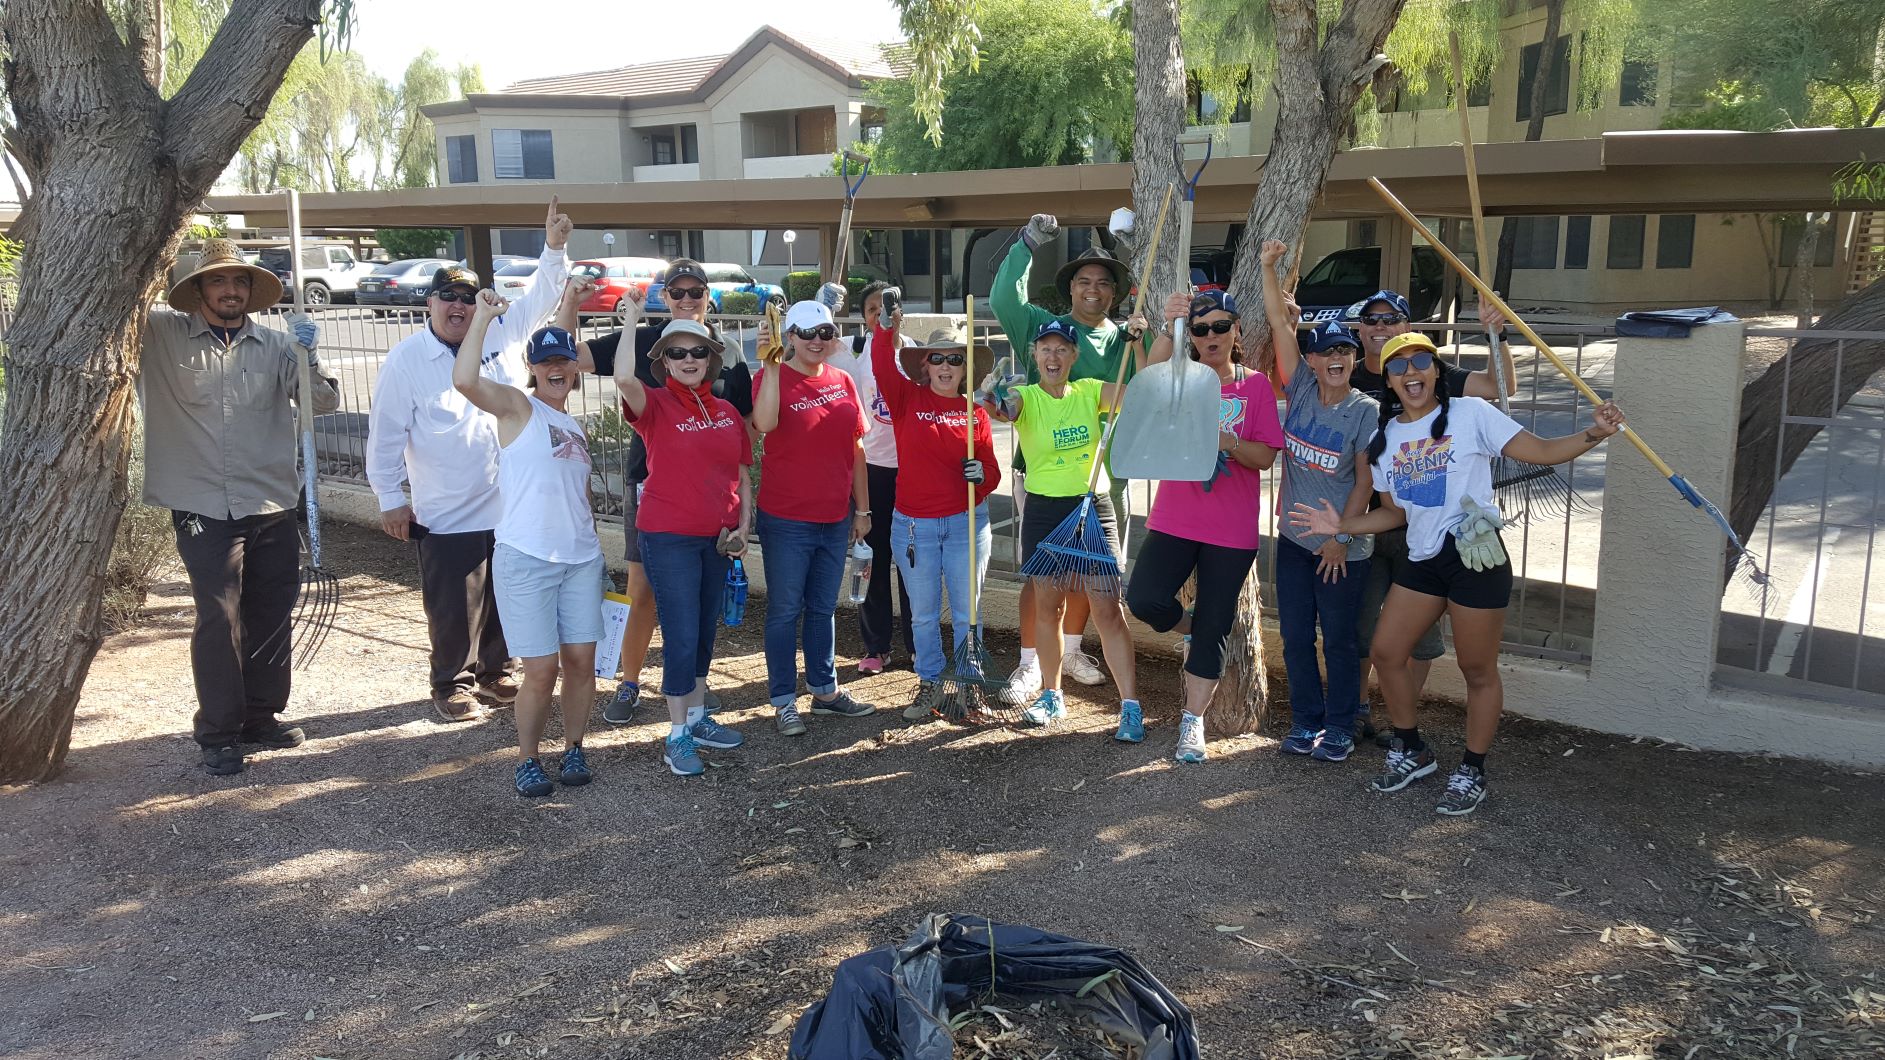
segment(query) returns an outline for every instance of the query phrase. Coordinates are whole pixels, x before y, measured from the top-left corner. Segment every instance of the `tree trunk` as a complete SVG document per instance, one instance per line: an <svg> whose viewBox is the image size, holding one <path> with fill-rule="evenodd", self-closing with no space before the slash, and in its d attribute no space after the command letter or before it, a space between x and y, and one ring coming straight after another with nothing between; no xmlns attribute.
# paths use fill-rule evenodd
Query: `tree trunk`
<svg viewBox="0 0 1885 1060"><path fill-rule="evenodd" d="M1813 327L1815 292L1814 261L1821 236L1821 226L1812 212L1803 215L1802 235L1797 247L1793 270L1800 280L1800 292L1796 323L1796 328L1805 329ZM1826 215L1829 225L1831 215Z"/></svg>
<svg viewBox="0 0 1885 1060"><path fill-rule="evenodd" d="M143 80L143 68L96 0L9 0L0 19L8 61L4 76L24 162L40 176L15 232L22 242L19 308L7 335L8 413L0 439L0 641L9 647L0 667L0 784L39 780L56 772L64 760L83 679L102 639L101 599L111 546L124 505L143 318L173 255L181 225L264 112L296 51L310 38L320 9L317 0L237 0L194 74L168 103Z"/></svg>
<svg viewBox="0 0 1885 1060"><path fill-rule="evenodd" d="M1159 260L1146 260L1142 251L1150 246L1167 186L1173 186L1174 203L1180 197L1181 165L1176 140L1186 127L1186 97L1177 0L1137 0L1132 6L1135 91L1132 205L1137 218L1130 245L1134 248L1131 270L1144 292L1148 319L1158 322L1157 307L1166 295L1178 289L1184 263L1179 262L1178 208L1170 209L1159 243Z"/></svg>
<svg viewBox="0 0 1885 1060"><path fill-rule="evenodd" d="M1230 289L1239 302L1247 306L1261 306L1260 247L1264 239L1276 238L1299 252L1303 235L1337 149L1352 122L1353 109L1367 83L1356 78L1369 59L1380 52L1402 9L1405 0L1350 0L1324 36L1319 30L1316 0L1269 0L1277 39L1277 63L1274 80L1280 103L1273 141L1237 247ZM1231 734L1260 728L1267 712L1266 670L1263 659L1255 571L1240 601L1239 613L1225 656L1225 672L1208 716L1211 733ZM1268 328L1261 312L1246 312L1243 333L1246 350L1268 347ZM1293 265L1288 256L1278 267L1286 271Z"/></svg>
<svg viewBox="0 0 1885 1060"><path fill-rule="evenodd" d="M1556 59L1555 43L1561 32L1565 0L1548 0L1541 47L1531 92L1529 118L1524 141L1534 142L1542 139L1550 84L1555 73ZM1492 287L1504 297L1510 297L1517 231L1517 227L1509 219L1502 220Z"/></svg>

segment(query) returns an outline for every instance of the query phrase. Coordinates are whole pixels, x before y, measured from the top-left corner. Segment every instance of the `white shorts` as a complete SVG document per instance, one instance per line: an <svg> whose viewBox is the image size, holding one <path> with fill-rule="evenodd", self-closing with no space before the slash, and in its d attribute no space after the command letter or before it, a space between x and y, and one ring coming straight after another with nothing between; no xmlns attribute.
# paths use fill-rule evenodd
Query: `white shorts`
<svg viewBox="0 0 1885 1060"><path fill-rule="evenodd" d="M502 543L495 548L492 564L496 602L509 653L522 659L556 655L563 644L593 644L600 638L602 627L601 603L604 562L601 556L578 564L557 563L534 557Z"/></svg>

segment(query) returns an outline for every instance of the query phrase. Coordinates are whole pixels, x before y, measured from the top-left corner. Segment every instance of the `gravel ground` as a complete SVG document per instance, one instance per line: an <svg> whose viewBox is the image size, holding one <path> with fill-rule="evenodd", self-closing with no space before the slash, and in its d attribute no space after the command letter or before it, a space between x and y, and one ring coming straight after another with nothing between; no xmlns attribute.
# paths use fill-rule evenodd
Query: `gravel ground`
<svg viewBox="0 0 1885 1060"><path fill-rule="evenodd" d="M874 719L811 718L808 736L783 739L763 710L763 668L753 622L729 638L714 680L749 743L695 781L671 777L657 763L658 720L591 736L595 784L526 803L509 791L510 717L455 728L434 721L423 693L423 625L408 554L375 533L335 526L328 545L346 579L341 626L295 691L293 715L312 735L303 748L256 755L244 776L214 780L193 768L187 595L162 585L147 624L108 642L90 673L65 776L0 798L0 1058L781 1057L795 1016L823 993L840 958L904 937L928 911L974 912L1115 945L1135 954L1193 1009L1206 1057L1879 1057L1884 1046L1885 779L1812 764L1712 754L1513 720L1490 760L1492 795L1478 815L1454 821L1432 813L1437 783L1391 798L1365 791L1378 750L1337 766L1277 756L1277 730L1213 744L1210 764L1181 768L1170 760L1176 687L1171 657L1141 658L1152 733L1140 748L1110 742L1110 703L1075 695L1072 724L1043 734L907 726L894 715L915 684L907 669L851 685L887 708ZM1126 1056L1086 1027L1019 1002L973 1016L959 1034L958 1057ZM1434 705L1425 720L1446 766L1458 756L1459 713ZM842 673L851 677L855 637L841 628Z"/></svg>

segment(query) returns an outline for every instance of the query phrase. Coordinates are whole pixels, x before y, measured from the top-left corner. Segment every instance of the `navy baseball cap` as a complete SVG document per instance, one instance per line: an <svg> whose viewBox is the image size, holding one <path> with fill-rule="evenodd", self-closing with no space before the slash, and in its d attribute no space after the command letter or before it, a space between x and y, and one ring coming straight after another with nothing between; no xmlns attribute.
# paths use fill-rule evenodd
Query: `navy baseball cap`
<svg viewBox="0 0 1885 1060"><path fill-rule="evenodd" d="M1227 291L1213 290L1198 293L1191 301L1188 312L1188 318L1195 318L1216 311L1221 310L1236 318L1241 316L1235 300Z"/></svg>
<svg viewBox="0 0 1885 1060"><path fill-rule="evenodd" d="M575 338L567 331L559 327L546 326L533 333L528 340L527 351L527 361L531 364L540 364L559 357L574 361L578 359Z"/></svg>
<svg viewBox="0 0 1885 1060"><path fill-rule="evenodd" d="M1348 346L1360 351L1360 342L1351 331L1336 320L1329 320L1308 332L1303 340L1303 352L1314 354L1325 353L1339 346Z"/></svg>
<svg viewBox="0 0 1885 1060"><path fill-rule="evenodd" d="M1078 340L1073 326L1065 320L1057 319L1050 319L1037 330L1033 340L1035 342L1050 335L1057 336L1063 339L1071 346L1078 347Z"/></svg>
<svg viewBox="0 0 1885 1060"><path fill-rule="evenodd" d="M1407 299L1398 292L1383 289L1370 296L1361 303L1363 313L1368 305L1375 302L1383 302L1387 304L1396 312L1411 319L1411 308Z"/></svg>

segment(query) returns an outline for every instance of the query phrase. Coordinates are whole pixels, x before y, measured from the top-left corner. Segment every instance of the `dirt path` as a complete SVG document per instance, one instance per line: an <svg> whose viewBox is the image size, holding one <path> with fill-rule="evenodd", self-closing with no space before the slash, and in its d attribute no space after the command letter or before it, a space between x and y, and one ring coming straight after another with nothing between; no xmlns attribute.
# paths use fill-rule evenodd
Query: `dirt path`
<svg viewBox="0 0 1885 1060"><path fill-rule="evenodd" d="M1474 818L1435 817L1435 787L1398 799L1364 791L1379 751L1337 766L1278 757L1273 733L1215 744L1206 767L1169 762L1175 689L1170 659L1143 660L1153 732L1142 748L1115 746L1099 702L1076 705L1075 724L1042 736L905 726L889 709L873 720L812 717L810 735L787 741L758 710L729 712L750 742L697 781L674 779L657 764L658 724L594 733L595 785L530 803L510 793L509 715L470 728L435 724L423 697L423 626L407 554L376 535L339 526L328 547L348 575L342 626L293 699L313 738L302 749L258 755L242 777L216 781L193 768L187 598L164 588L151 623L106 645L86 689L68 772L57 782L0 796L0 1058L782 1057L791 1020L824 990L839 958L902 938L930 910L982 913L1128 949L1193 1008L1208 1057L1449 1056L1876 1057L1884 1044L1885 779L1799 763L1697 753L1526 722L1510 723L1491 761L1493 797ZM1113 1056L1079 1032L1027 1014L987 1056ZM763 700L763 666L751 620L716 669L716 685L734 706ZM914 679L902 669L853 687L886 707L904 702ZM1458 756L1458 717L1436 709L1429 726L1447 764Z"/></svg>

